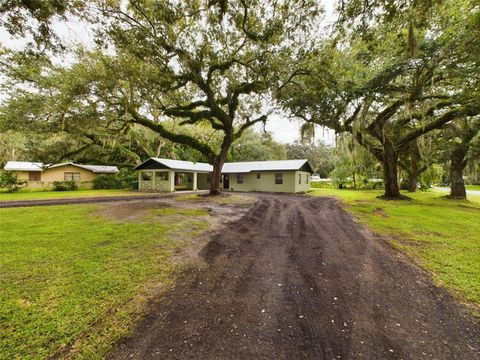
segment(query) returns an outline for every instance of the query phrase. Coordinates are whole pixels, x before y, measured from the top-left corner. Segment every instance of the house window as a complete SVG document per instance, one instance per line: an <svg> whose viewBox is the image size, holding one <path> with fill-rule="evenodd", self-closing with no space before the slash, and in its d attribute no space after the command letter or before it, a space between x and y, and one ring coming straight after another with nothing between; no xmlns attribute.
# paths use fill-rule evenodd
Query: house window
<svg viewBox="0 0 480 360"><path fill-rule="evenodd" d="M152 172L150 171L146 171L148 172L141 172L141 180L144 181L151 181L152 179Z"/></svg>
<svg viewBox="0 0 480 360"><path fill-rule="evenodd" d="M161 172L156 172L156 179L160 181L168 181L169 179L169 173L167 172L163 172L163 171Z"/></svg>
<svg viewBox="0 0 480 360"><path fill-rule="evenodd" d="M67 181L80 181L80 172L65 172L64 175L64 180Z"/></svg>
<svg viewBox="0 0 480 360"><path fill-rule="evenodd" d="M299 179L298 184L301 185L301 174L299 174Z"/></svg>
<svg viewBox="0 0 480 360"><path fill-rule="evenodd" d="M256 176L257 179L260 179L261 178L261 174L259 173L257 173Z"/></svg>
<svg viewBox="0 0 480 360"><path fill-rule="evenodd" d="M28 175L28 180L31 181L41 181L41 173L39 172L29 172Z"/></svg>
<svg viewBox="0 0 480 360"><path fill-rule="evenodd" d="M243 174L238 174L236 175L237 183L239 184L243 184L244 178Z"/></svg>
<svg viewBox="0 0 480 360"><path fill-rule="evenodd" d="M276 173L275 176L275 184L283 184L283 173Z"/></svg>
<svg viewBox="0 0 480 360"><path fill-rule="evenodd" d="M306 175L306 184L310 183L309 182L309 175Z"/></svg>
<svg viewBox="0 0 480 360"><path fill-rule="evenodd" d="M211 182L211 175L209 174L207 174L206 181L209 185Z"/></svg>

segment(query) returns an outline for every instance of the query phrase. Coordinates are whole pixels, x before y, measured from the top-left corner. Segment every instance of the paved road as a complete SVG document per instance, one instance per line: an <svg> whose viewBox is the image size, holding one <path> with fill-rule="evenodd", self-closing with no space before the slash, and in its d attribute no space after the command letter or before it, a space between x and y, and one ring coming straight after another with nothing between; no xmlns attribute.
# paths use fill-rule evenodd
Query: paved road
<svg viewBox="0 0 480 360"><path fill-rule="evenodd" d="M428 275L412 265L380 239L365 235L359 225L332 199L301 196L258 195L259 200L246 216L214 235L202 253L207 265L186 272L130 338L121 343L110 357L114 359L397 359L463 359L467 360L480 359L480 327L467 312L455 304L446 292L433 286Z"/></svg>
<svg viewBox="0 0 480 360"><path fill-rule="evenodd" d="M450 192L450 188L448 187L434 187L435 190L442 192ZM467 195L480 195L480 190L466 190Z"/></svg>

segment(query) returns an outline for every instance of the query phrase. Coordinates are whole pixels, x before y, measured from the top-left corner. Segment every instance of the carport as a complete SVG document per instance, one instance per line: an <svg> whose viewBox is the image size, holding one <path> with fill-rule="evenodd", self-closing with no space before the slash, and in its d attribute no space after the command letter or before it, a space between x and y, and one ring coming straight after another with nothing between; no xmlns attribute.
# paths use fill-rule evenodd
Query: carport
<svg viewBox="0 0 480 360"><path fill-rule="evenodd" d="M155 158L151 158L134 168L139 171L139 190L146 190L170 192L192 190L204 190L209 189L210 185L209 183L212 166L204 163L197 163L185 161Z"/></svg>

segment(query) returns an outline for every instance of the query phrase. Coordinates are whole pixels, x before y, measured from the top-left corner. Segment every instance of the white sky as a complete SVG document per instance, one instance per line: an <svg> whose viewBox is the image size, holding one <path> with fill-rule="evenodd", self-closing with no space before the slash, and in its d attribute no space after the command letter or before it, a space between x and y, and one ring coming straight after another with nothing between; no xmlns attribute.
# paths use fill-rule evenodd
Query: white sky
<svg viewBox="0 0 480 360"><path fill-rule="evenodd" d="M266 130L272 132L274 139L279 142L286 143L291 143L300 139L300 133L301 121L288 119L280 114L272 114L269 119L265 127ZM92 43L92 35L88 26L84 23L73 21L66 23L58 21L54 23L55 32L68 44L82 43L87 45ZM18 38L12 38L4 29L0 27L0 44L8 48L19 50L27 43L28 39ZM333 131L317 126L315 133L316 140L321 140L329 144L334 144L335 139ZM325 25L331 24L335 18L334 13L334 5L337 0L321 0L325 10ZM69 63L73 60L67 56L58 59L58 63ZM259 125L257 129L263 129L263 125ZM0 101L3 95L0 92Z"/></svg>
<svg viewBox="0 0 480 360"><path fill-rule="evenodd" d="M279 142L286 143L291 143L297 140L300 140L300 128L303 123L299 120L292 120L278 114L273 114L269 119L265 128L268 131L272 132L274 139ZM332 130L318 126L316 126L315 135L315 140L321 140L328 144L334 144L335 140L334 132ZM321 0L325 10L325 25L329 25L335 20L334 11L334 7L336 0ZM263 125L259 127L263 127Z"/></svg>

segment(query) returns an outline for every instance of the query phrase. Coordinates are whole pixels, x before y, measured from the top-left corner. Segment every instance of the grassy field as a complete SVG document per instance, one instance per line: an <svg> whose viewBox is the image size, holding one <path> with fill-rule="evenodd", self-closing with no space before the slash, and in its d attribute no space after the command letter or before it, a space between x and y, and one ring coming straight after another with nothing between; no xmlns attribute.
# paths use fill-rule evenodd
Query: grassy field
<svg viewBox="0 0 480 360"><path fill-rule="evenodd" d="M377 232L389 235L394 246L404 251L422 266L432 272L434 280L438 285L447 287L460 300L480 305L480 196L470 196L470 201L457 201L443 198L444 193L424 192L413 194L405 194L411 197L412 201L386 201L376 198L383 192L372 190L350 190L318 189L311 193L317 196L336 196L347 204L347 209L372 229Z"/></svg>
<svg viewBox="0 0 480 360"><path fill-rule="evenodd" d="M65 191L24 191L13 193L0 192L0 201L29 200L51 199L66 198L88 197L105 196L120 196L137 195L142 193L129 190L124 190L116 189L114 190L87 190Z"/></svg>
<svg viewBox="0 0 480 360"><path fill-rule="evenodd" d="M173 280L172 274L179 266L173 259L203 231L208 227L206 211L170 208L150 210L134 220L120 220L103 215L102 205L60 206L5 209L0 210L0 359L40 359L72 353L81 359L101 359L113 342L126 333L136 319L146 311L146 304L150 298L166 289Z"/></svg>

